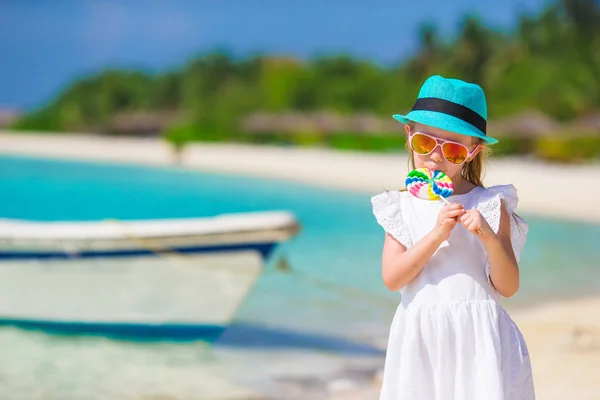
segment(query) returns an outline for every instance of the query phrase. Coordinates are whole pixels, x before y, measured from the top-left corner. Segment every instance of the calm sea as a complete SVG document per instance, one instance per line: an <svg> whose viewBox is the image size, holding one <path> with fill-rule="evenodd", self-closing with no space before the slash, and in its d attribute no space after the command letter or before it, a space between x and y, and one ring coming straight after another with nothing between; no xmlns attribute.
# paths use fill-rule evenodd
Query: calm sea
<svg viewBox="0 0 600 400"><path fill-rule="evenodd" d="M383 233L371 213L370 194L360 194L282 181L203 173L177 169L97 164L0 156L0 217L39 220L78 220L201 217L224 213L264 210L290 210L296 214L303 228L298 236L278 249L237 317L238 330L230 334L230 340L211 348L202 343L184 344L140 344L96 338L67 338L0 328L0 345L4 354L0 359L0 398L14 399L145 398L237 398L247 389L266 388L273 384L273 376L285 369L291 374L320 373L349 365L356 358L379 364L388 326L395 310L397 296L386 291L381 283L380 260ZM521 263L522 281L520 293L508 302L514 306L544 300L557 296L576 295L600 290L597 241L600 231L598 226L537 218L524 214L530 225L530 232ZM280 272L274 267L283 257L292 269L291 273ZM253 366L258 360L265 367L261 372ZM244 344L243 337L256 339Z"/></svg>

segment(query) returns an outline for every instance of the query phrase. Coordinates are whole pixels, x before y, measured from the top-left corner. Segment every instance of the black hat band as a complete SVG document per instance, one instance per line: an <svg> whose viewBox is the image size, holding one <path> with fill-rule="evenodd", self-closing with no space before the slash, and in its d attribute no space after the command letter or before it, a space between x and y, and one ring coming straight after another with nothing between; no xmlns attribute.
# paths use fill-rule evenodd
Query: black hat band
<svg viewBox="0 0 600 400"><path fill-rule="evenodd" d="M486 134L486 129L487 123L485 119L476 112L463 105L446 100L437 98L418 98L411 111L431 111L443 113L455 117L468 123L475 127L485 134Z"/></svg>

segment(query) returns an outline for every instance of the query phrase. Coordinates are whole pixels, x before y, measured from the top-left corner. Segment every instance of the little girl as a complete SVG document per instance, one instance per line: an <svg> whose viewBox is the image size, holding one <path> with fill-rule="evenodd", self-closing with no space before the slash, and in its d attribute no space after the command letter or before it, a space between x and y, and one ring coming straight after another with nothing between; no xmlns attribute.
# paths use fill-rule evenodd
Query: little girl
<svg viewBox="0 0 600 400"><path fill-rule="evenodd" d="M406 190L384 192L372 198L373 212L378 222L386 231L382 257L382 276L385 284L391 291L401 291L401 301L391 325L380 400L530 400L535 398L530 361L526 345L518 328L499 303L500 297L510 297L517 292L519 285L518 261L526 240L527 224L514 213L518 200L516 189L511 184L484 188L481 179L485 146L498 141L486 135L487 105L483 90L477 85L454 79L433 76L426 80L410 113L405 116L394 115L395 119L405 124L412 167L444 171L454 182L454 194L448 198L449 204L415 198Z"/></svg>

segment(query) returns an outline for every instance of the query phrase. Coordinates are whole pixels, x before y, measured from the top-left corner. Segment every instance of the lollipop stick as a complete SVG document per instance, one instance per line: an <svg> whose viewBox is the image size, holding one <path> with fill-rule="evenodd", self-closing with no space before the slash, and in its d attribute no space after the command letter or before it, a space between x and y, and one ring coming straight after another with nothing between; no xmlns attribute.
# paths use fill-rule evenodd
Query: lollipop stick
<svg viewBox="0 0 600 400"><path fill-rule="evenodd" d="M439 198L448 205L451 203L445 198L441 196Z"/></svg>

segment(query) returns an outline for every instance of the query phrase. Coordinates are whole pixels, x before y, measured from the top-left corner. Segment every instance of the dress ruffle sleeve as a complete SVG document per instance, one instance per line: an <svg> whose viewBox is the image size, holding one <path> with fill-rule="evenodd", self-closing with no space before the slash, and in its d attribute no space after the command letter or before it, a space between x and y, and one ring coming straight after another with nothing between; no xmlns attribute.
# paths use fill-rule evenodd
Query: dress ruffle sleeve
<svg viewBox="0 0 600 400"><path fill-rule="evenodd" d="M401 207L402 201L401 192L397 191L387 191L372 197L371 200L373 213L377 221L384 229L388 233L407 248L412 247L412 241L408 227L403 217Z"/></svg>

